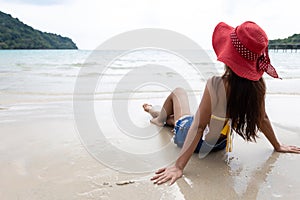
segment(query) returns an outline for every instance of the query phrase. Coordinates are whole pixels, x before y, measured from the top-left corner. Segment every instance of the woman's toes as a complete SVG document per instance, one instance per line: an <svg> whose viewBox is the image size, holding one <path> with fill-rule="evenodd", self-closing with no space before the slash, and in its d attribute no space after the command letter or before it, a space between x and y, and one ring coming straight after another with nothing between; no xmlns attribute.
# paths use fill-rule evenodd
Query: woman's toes
<svg viewBox="0 0 300 200"><path fill-rule="evenodd" d="M144 111L149 112L150 110L151 108L152 110L152 105L146 103L142 105L144 106L143 107Z"/></svg>

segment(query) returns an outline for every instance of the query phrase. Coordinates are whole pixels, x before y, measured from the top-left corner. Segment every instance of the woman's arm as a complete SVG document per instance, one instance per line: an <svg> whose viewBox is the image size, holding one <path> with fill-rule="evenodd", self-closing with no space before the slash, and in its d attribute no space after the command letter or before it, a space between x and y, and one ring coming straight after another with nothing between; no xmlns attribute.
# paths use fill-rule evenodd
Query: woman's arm
<svg viewBox="0 0 300 200"><path fill-rule="evenodd" d="M300 148L296 146L290 146L281 144L278 140L275 134L270 121L266 113L265 114L265 115L262 123L260 129L261 130L272 145L274 147L275 151L286 153L300 153Z"/></svg>
<svg viewBox="0 0 300 200"><path fill-rule="evenodd" d="M266 113L265 114L265 115L262 122L260 129L272 145L273 146L275 150L279 148L281 144L280 143L277 138L275 134L270 121Z"/></svg>
<svg viewBox="0 0 300 200"><path fill-rule="evenodd" d="M183 170L191 157L200 139L202 138L203 132L210 120L211 114L211 101L209 92L207 86L206 86L201 102L196 113L192 124L189 130L180 154L180 155L176 161L175 165L167 168L162 168L156 172L157 175L150 180L154 180L156 184L161 184L166 182L170 180L170 185L174 183L178 179L182 176Z"/></svg>
<svg viewBox="0 0 300 200"><path fill-rule="evenodd" d="M183 170L192 155L198 144L203 135L203 133L207 125L210 121L211 117L211 100L209 92L207 87L206 87L200 104L194 118L194 120L189 130L185 141L180 154L175 164L179 169Z"/></svg>

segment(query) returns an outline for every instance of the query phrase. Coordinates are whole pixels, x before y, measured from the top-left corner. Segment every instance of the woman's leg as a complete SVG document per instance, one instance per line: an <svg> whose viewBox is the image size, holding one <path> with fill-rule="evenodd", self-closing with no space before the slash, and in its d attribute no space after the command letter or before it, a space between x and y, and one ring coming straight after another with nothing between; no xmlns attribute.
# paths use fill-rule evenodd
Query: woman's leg
<svg viewBox="0 0 300 200"><path fill-rule="evenodd" d="M154 118L158 117L160 113L160 111L154 109L152 105L146 103L143 105L144 111L148 112L153 118ZM166 124L169 126L174 126L174 115L172 114L168 116L167 117Z"/></svg>
<svg viewBox="0 0 300 200"><path fill-rule="evenodd" d="M159 126L163 126L166 121L173 122L173 123L177 121L181 116L186 115L191 115L190 110L188 98L187 94L185 90L181 88L176 88L166 99L160 112L155 114L159 116L152 115L155 112L149 110L149 113L153 116L153 119L151 119L151 122ZM173 114L174 118L175 119L170 118ZM144 105L144 110L145 108L145 103ZM168 119L169 116L169 120Z"/></svg>
<svg viewBox="0 0 300 200"><path fill-rule="evenodd" d="M150 104L144 103L146 104L143 104L144 111L148 112L153 118L157 118L155 117L159 116L160 111L155 110L151 104Z"/></svg>

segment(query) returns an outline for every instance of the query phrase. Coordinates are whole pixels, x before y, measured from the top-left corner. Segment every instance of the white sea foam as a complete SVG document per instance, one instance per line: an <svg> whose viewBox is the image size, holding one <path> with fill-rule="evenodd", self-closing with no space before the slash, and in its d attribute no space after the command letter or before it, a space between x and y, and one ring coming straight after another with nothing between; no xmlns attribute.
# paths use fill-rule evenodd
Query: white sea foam
<svg viewBox="0 0 300 200"><path fill-rule="evenodd" d="M116 87L123 77L129 76L131 81L123 83L129 87L123 87L122 93L131 93L135 99L164 98L168 95L170 88L169 89L149 84L145 87L141 87L133 91L131 87L135 82L136 77L144 76L144 72L139 71L130 75L128 73L140 67L150 63L169 67L174 71L167 72L154 71L148 70L149 76L157 77L159 79L173 80L175 81L179 79L179 74L188 82L191 87L189 94L198 96L197 100L200 100L205 84L205 78L192 68L196 66L207 75L214 75L209 68L213 65L221 75L223 68L223 64L216 61L213 51L207 51L212 61L203 60L203 62L192 63L168 52L151 50L141 51L136 51L117 58L106 67L105 71L99 71L99 69L104 69L103 63L107 62L107 57L113 52L105 51L99 52L99 59L94 61L87 60L92 51L72 50L53 50L49 51L45 50L16 50L8 51L2 50L0 53L0 91L1 95L0 104L1 106L26 102L29 103L43 102L47 108L47 102L72 102L73 93L76 79L81 68L89 67L89 71L81 76L87 81L96 77L100 76L97 89L94 94L94 100L99 101L113 98L118 98L118 95L113 96L116 92ZM272 63L276 68L283 80L269 78L266 74L265 77L267 84L267 93L271 94L300 95L300 52L271 52L270 53ZM82 96L88 95L83 92ZM181 86L180 81L177 86Z"/></svg>

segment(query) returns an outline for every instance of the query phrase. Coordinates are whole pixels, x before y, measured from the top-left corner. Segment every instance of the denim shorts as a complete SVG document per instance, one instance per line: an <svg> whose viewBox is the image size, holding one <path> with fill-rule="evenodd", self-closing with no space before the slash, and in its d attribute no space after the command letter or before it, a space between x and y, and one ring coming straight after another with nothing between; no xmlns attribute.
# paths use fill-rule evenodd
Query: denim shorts
<svg viewBox="0 0 300 200"><path fill-rule="evenodd" d="M174 143L178 145L177 146L181 148L183 146L186 136L191 125L194 117L190 115L186 115L184 116L183 116L179 119L176 122L173 130L174 134ZM194 152L197 153L199 153L201 147L201 152L208 152L212 151L213 152L225 149L226 147L226 138L220 139L219 139L215 145L211 145L201 138Z"/></svg>

